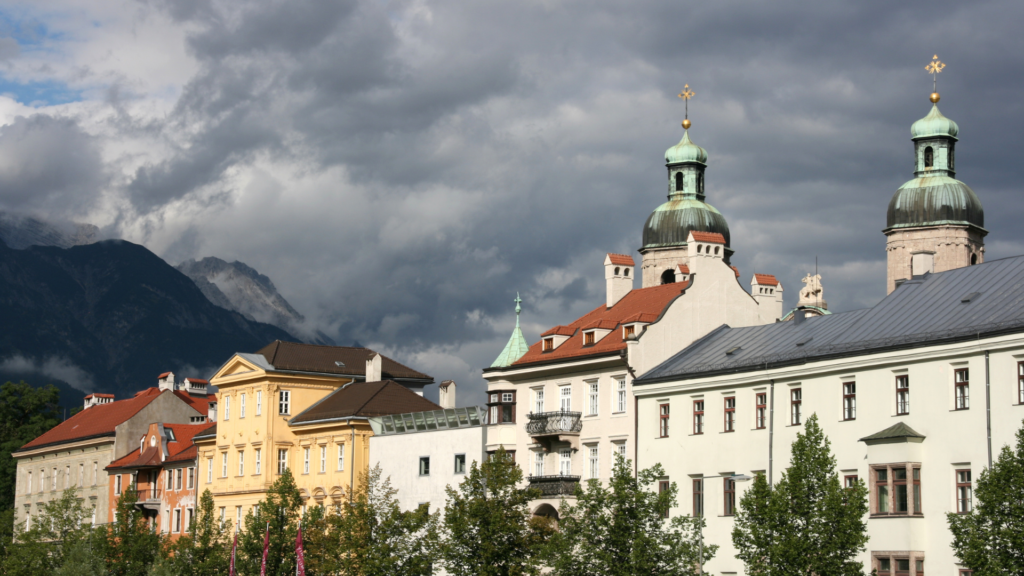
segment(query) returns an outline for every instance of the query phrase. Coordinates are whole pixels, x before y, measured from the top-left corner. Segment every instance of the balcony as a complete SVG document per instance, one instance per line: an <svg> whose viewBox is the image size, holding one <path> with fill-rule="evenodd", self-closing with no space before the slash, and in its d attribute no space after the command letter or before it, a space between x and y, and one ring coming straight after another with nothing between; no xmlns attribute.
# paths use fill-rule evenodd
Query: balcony
<svg viewBox="0 0 1024 576"><path fill-rule="evenodd" d="M147 487L142 489L129 488L129 490L134 491L136 495L135 507L141 511L146 512L158 512L161 507L161 490Z"/></svg>
<svg viewBox="0 0 1024 576"><path fill-rule="evenodd" d="M579 486L581 476L559 475L549 475L547 476L532 476L528 477L529 487L541 491L541 498L546 498L562 496L574 496L576 488Z"/></svg>
<svg viewBox="0 0 1024 576"><path fill-rule="evenodd" d="M528 420L526 430L536 443L541 444L546 451L551 451L553 442L569 442L570 448L578 450L579 436L582 429L581 412L559 411L533 413L527 414Z"/></svg>

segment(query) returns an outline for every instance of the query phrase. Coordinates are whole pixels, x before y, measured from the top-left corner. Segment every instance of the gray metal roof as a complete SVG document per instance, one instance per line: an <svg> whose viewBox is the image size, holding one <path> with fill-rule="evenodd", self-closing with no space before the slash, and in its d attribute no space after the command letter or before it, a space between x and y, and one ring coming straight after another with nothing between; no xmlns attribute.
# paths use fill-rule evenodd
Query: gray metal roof
<svg viewBox="0 0 1024 576"><path fill-rule="evenodd" d="M986 335L1024 331L1024 256L1016 256L940 273L923 275L904 283L872 308L767 325L740 328L720 327L643 375L633 384L641 385L670 380L680 380L722 373L750 371L767 367L796 364L832 357L860 355L891 349L925 346L941 342L979 338Z"/></svg>
<svg viewBox="0 0 1024 576"><path fill-rule="evenodd" d="M484 412L477 407L463 407L383 416L370 418L369 421L375 435L390 435L448 429L478 427L484 425Z"/></svg>

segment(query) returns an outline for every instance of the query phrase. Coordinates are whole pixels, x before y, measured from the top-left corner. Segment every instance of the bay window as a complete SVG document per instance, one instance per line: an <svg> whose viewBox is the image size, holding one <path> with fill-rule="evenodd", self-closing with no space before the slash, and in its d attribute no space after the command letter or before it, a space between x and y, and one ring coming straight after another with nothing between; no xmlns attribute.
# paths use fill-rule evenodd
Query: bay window
<svg viewBox="0 0 1024 576"><path fill-rule="evenodd" d="M490 415L489 424L511 423L515 423L515 391L493 391L488 393L489 402L487 404Z"/></svg>

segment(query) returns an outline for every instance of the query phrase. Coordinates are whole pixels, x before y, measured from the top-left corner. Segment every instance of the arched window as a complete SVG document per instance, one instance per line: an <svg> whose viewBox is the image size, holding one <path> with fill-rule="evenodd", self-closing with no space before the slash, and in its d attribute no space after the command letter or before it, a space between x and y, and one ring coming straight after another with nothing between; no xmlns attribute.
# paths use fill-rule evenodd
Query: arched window
<svg viewBox="0 0 1024 576"><path fill-rule="evenodd" d="M697 193L699 194L703 194L704 192L704 186L703 173L699 173L701 174L698 174L697 183Z"/></svg>
<svg viewBox="0 0 1024 576"><path fill-rule="evenodd" d="M925 148L924 155L924 162L925 168L933 168L933 150L930 146Z"/></svg>
<svg viewBox="0 0 1024 576"><path fill-rule="evenodd" d="M949 161L949 170L955 170L955 153L954 155L955 150L953 146L950 146L948 151Z"/></svg>
<svg viewBox="0 0 1024 576"><path fill-rule="evenodd" d="M630 270L629 268L625 268L624 271L624 275L628 277L630 272Z"/></svg>
<svg viewBox="0 0 1024 576"><path fill-rule="evenodd" d="M683 175L680 171L675 174L675 191L683 191L684 187L683 180Z"/></svg>
<svg viewBox="0 0 1024 576"><path fill-rule="evenodd" d="M970 261L971 265L976 265L977 263L977 254L972 254L971 257Z"/></svg>
<svg viewBox="0 0 1024 576"><path fill-rule="evenodd" d="M661 284L667 284L675 282L675 272L671 269L667 269L669 270L665 270L661 276Z"/></svg>
<svg viewBox="0 0 1024 576"><path fill-rule="evenodd" d="M619 275L620 273L620 269L619 267L615 267L614 270L614 275Z"/></svg>

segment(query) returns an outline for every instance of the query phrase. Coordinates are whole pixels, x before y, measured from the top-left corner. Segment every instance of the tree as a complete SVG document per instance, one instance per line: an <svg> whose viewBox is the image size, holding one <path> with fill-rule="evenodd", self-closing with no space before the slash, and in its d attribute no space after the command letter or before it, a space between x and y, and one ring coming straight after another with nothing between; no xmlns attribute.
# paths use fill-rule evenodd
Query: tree
<svg viewBox="0 0 1024 576"><path fill-rule="evenodd" d="M865 549L868 538L866 531L867 489L861 481L849 489L841 485L829 441L820 428L816 415L811 415L792 447L791 464L773 490L761 474L741 500L732 536L739 558L746 564L748 574L755 576L833 575L844 576L863 573L863 564L854 558Z"/></svg>
<svg viewBox="0 0 1024 576"><path fill-rule="evenodd" d="M395 496L398 491L391 486L389 479L383 479L379 464L367 472L361 473L359 487L354 493L352 501L341 513L331 517L332 533L337 534L337 562L341 574L356 576L418 576L431 574L431 556L427 545L433 533L436 516L431 516L425 507L409 511L402 511Z"/></svg>
<svg viewBox="0 0 1024 576"><path fill-rule="evenodd" d="M70 571L88 573L89 569L98 567L99 557L94 550L91 525L85 521L90 515L83 506L74 487L63 491L60 498L44 504L42 513L35 517L29 528L25 530L25 523L18 524L5 563L6 574L38 575L41 571L47 573L66 573Z"/></svg>
<svg viewBox="0 0 1024 576"><path fill-rule="evenodd" d="M151 566L160 555L163 543L163 538L135 505L138 499L137 490L129 489L122 492L117 501L114 522L100 528L99 546L105 562L107 573L116 576L145 576L149 571Z"/></svg>
<svg viewBox="0 0 1024 576"><path fill-rule="evenodd" d="M438 554L448 573L481 576L518 576L538 573L538 556L544 543L537 535L534 526L530 521L529 502L539 497L541 493L535 489L522 489L518 487L523 478L523 473L508 454L502 449L481 465L474 462L467 476L456 490L450 486L446 489L448 497L438 543Z"/></svg>
<svg viewBox="0 0 1024 576"><path fill-rule="evenodd" d="M195 518L188 532L182 535L170 546L169 563L174 573L184 576L218 576L227 573L230 559L231 539L231 524L229 519L223 526L215 514L214 502L211 491L207 489L201 495Z"/></svg>
<svg viewBox="0 0 1024 576"><path fill-rule="evenodd" d="M552 537L546 556L556 576L577 576L692 575L698 562L700 530L704 519L678 515L666 521L667 512L675 505L677 488L674 482L665 491L655 492L651 489L664 474L660 464L633 475L630 462L617 455L612 477L605 488L599 480L590 480L576 490L576 503L563 502L560 512L559 531ZM704 560L712 558L718 546L704 545Z"/></svg>
<svg viewBox="0 0 1024 576"><path fill-rule="evenodd" d="M302 500L290 469L285 469L284 473L274 481L267 493L265 499L260 502L256 511L250 510L244 519L245 529L239 536L239 549L236 559L236 565L240 573L248 575L260 575L265 535L269 525L270 540L267 559L267 576L289 576L295 572L295 552L294 548L302 504Z"/></svg>
<svg viewBox="0 0 1024 576"><path fill-rule="evenodd" d="M0 511L14 508L17 462L10 455L27 443L60 423L58 408L59 390L51 385L41 388L37 388L23 382L17 384L9 382L0 385Z"/></svg>
<svg viewBox="0 0 1024 576"><path fill-rule="evenodd" d="M1024 426L1016 434L1016 447L1004 446L991 469L982 471L978 478L974 492L977 502L976 507L968 514L948 514L947 519L953 538L952 548L955 554L965 566L973 570L974 576L989 576L1002 575L1019 576L1024 575L1024 500L1021 496L1024 492Z"/></svg>

